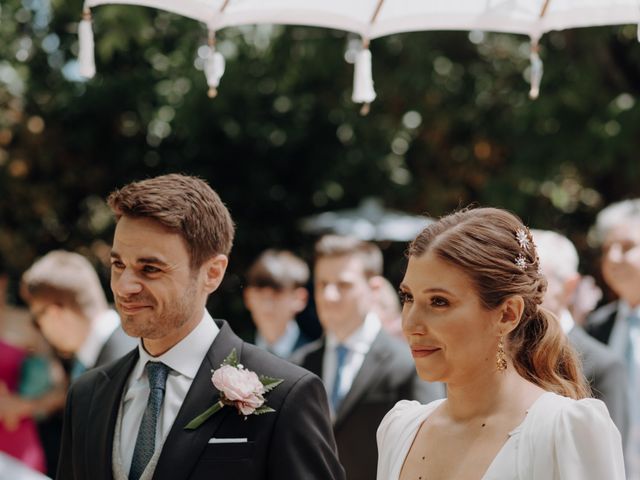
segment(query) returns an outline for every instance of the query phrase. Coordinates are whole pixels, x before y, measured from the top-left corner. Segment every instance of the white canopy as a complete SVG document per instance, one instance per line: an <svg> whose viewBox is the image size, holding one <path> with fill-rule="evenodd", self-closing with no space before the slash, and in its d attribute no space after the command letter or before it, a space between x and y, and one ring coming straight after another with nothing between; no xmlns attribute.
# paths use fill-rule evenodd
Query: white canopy
<svg viewBox="0 0 640 480"><path fill-rule="evenodd" d="M79 28L80 40L80 74L91 78L95 73L94 48L89 9L106 4L140 5L168 11L206 23L209 30L209 52L205 60L205 73L209 87L209 95L214 97L225 68L225 59L215 48L215 32L227 27L262 24L280 24L325 27L356 33L362 37L364 48L355 55L354 84L352 100L363 105L362 113L368 112L368 105L376 96L373 84L369 41L382 36L403 32L434 30L476 30L522 34L531 36L530 98L537 98L543 71L542 62L538 53L538 40L545 32L570 28L634 23L639 24L638 36L640 41L640 0L227 0L85 0L85 17Z"/></svg>
<svg viewBox="0 0 640 480"><path fill-rule="evenodd" d="M429 30L479 30L525 34L536 37L549 31L578 27L640 23L640 2L636 0L449 0L445 1L427 0L87 0L85 4L89 8L106 4L123 4L147 6L172 12L201 21L214 31L225 27L255 24L283 24L325 27L353 32L370 39L401 32Z"/></svg>

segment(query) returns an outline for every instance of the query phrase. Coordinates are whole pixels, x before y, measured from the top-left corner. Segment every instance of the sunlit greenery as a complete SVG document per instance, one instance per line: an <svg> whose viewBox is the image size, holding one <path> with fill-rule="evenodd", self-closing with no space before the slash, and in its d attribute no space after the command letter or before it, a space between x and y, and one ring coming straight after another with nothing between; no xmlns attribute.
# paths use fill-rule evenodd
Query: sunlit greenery
<svg viewBox="0 0 640 480"><path fill-rule="evenodd" d="M389 207L437 216L469 202L507 207L519 213L532 226L566 231L587 254L585 232L599 207L622 197L640 196L640 104L640 52L635 25L556 32L543 37L541 54L545 67L540 99L528 100L529 43L523 36L474 32L426 32L397 35L372 41L373 71L378 97L364 118L350 101L353 66L344 59L351 37L343 32L301 27L247 27L218 31L218 46L228 62L216 99L208 99L200 49L206 42L206 30L197 22L141 7L107 6L93 9L98 75L87 83L77 76L77 25L83 4L79 1L3 0L0 11L0 248L16 274L48 249L63 247L83 251L98 261L107 251L112 225L102 200L110 190L131 180L177 170L207 177L228 204L239 227L226 290L238 292L239 275L255 253L269 245L308 249L310 239L298 231L297 219L319 211L355 206L364 196L380 196ZM238 311L239 295L221 310Z"/></svg>

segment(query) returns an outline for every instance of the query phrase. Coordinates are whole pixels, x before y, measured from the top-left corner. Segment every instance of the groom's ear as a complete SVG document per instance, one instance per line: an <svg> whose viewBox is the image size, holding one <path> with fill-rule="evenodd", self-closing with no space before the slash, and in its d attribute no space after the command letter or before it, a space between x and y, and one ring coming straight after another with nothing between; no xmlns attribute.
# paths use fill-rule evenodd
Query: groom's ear
<svg viewBox="0 0 640 480"><path fill-rule="evenodd" d="M222 254L218 254L205 261L201 267L201 273L204 277L204 288L207 294L214 292L219 286L223 279L228 263L228 257Z"/></svg>

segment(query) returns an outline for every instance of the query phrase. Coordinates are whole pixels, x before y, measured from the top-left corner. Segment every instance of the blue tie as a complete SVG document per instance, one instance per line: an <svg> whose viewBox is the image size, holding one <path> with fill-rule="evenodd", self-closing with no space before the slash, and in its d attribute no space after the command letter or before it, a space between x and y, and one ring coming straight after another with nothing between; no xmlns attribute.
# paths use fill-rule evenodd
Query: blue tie
<svg viewBox="0 0 640 480"><path fill-rule="evenodd" d="M333 387L331 395L331 404L334 412L336 412L339 406L343 396L340 393L340 388L342 377L343 370L346 358L349 351L347 347L339 343L336 347L336 352L337 362L336 373Z"/></svg>
<svg viewBox="0 0 640 480"><path fill-rule="evenodd" d="M148 375L150 392L147 405L142 418L135 446L129 476L129 480L138 480L152 457L155 449L156 431L158 419L164 396L166 380L170 369L167 365L159 362L148 362L145 367Z"/></svg>
<svg viewBox="0 0 640 480"><path fill-rule="evenodd" d="M86 366L80 361L77 358L73 360L70 373L71 381L75 381L79 376L87 370Z"/></svg>

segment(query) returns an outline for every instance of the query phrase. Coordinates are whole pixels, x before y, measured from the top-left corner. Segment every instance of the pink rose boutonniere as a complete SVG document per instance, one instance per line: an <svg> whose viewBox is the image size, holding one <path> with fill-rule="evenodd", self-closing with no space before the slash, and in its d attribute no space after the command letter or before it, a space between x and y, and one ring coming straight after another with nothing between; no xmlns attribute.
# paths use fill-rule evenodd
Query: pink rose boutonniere
<svg viewBox="0 0 640 480"><path fill-rule="evenodd" d="M236 407L238 413L245 416L276 412L273 408L266 405L264 395L278 386L284 380L261 375L259 376L254 372L245 368L238 361L236 350L234 348L218 369L212 371L212 383L220 392L220 400L188 423L184 429L192 430L197 428L211 416L226 405Z"/></svg>

